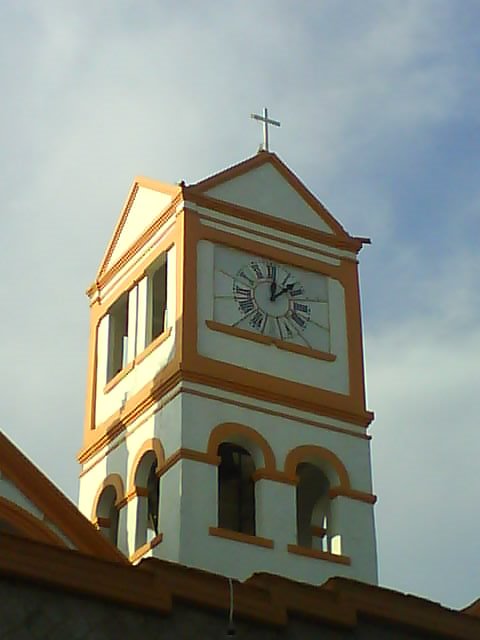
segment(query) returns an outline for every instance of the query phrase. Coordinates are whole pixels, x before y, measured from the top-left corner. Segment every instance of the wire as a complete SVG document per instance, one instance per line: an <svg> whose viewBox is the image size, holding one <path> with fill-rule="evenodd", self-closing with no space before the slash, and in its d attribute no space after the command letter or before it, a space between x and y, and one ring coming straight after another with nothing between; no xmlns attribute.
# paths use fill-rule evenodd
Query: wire
<svg viewBox="0 0 480 640"><path fill-rule="evenodd" d="M229 586L229 598L230 602L229 611L229 621L227 633L228 636L235 636L235 629L233 623L234 604L233 585L233 581L231 577L228 578Z"/></svg>

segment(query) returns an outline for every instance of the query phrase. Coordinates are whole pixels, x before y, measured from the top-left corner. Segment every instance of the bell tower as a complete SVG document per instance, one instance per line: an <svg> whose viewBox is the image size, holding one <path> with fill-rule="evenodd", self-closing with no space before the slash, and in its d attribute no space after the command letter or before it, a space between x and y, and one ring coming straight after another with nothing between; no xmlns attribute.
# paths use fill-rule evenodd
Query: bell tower
<svg viewBox="0 0 480 640"><path fill-rule="evenodd" d="M135 180L94 282L89 289L91 320L84 441L80 454L80 510L133 561L152 556L242 579L261 570L317 585L335 574L374 583L378 582L368 426L374 416L365 407L365 396L357 256L365 240L351 236L274 153L264 151L194 185L167 185L141 177Z"/></svg>

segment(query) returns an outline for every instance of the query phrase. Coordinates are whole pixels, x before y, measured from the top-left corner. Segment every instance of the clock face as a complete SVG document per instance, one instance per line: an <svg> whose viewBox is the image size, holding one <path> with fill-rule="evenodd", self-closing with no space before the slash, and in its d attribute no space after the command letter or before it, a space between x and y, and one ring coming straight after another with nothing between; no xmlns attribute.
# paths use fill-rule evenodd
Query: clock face
<svg viewBox="0 0 480 640"><path fill-rule="evenodd" d="M293 342L308 348L329 351L329 318L328 309L327 278L322 275L306 271L270 260L219 247L216 252L215 265L215 319L235 327L262 334L279 340Z"/></svg>

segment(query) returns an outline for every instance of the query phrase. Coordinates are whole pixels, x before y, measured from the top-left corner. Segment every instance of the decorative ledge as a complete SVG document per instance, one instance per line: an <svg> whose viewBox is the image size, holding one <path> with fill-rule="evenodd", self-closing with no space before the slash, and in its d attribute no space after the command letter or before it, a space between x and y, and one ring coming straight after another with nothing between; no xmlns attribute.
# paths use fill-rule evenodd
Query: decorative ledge
<svg viewBox="0 0 480 640"><path fill-rule="evenodd" d="M104 387L104 393L108 393L112 389L133 369L134 365L134 361L129 363L122 369L112 378L108 381Z"/></svg>
<svg viewBox="0 0 480 640"><path fill-rule="evenodd" d="M290 543L287 547L288 552L304 556L336 563L346 565L351 565L351 561L350 557L341 555L337 555L319 550L300 546L291 544Z"/></svg>
<svg viewBox="0 0 480 640"><path fill-rule="evenodd" d="M152 341L140 354L136 356L134 361L136 365L137 364L141 363L148 355L169 338L172 332L172 328L169 327Z"/></svg>
<svg viewBox="0 0 480 640"><path fill-rule="evenodd" d="M273 540L259 536L242 533L227 529L215 527L209 527L209 535L210 535L236 541L271 549L275 546Z"/></svg>
<svg viewBox="0 0 480 640"><path fill-rule="evenodd" d="M163 533L160 533L154 537L154 538L137 549L129 558L130 562L135 562L141 558L147 552L155 547L162 542L163 538Z"/></svg>
<svg viewBox="0 0 480 640"><path fill-rule="evenodd" d="M204 322L209 329L237 337L250 340L259 343L267 345L273 345L278 348L284 350L319 359L329 361L336 361L336 355L318 350L313 349L261 334L257 334L253 332L210 320Z"/></svg>
<svg viewBox="0 0 480 640"><path fill-rule="evenodd" d="M105 394L115 387L134 367L142 362L148 355L169 338L172 332L172 328L170 326L168 329L158 336L138 355L129 363L115 375L112 379L108 381L103 390Z"/></svg>

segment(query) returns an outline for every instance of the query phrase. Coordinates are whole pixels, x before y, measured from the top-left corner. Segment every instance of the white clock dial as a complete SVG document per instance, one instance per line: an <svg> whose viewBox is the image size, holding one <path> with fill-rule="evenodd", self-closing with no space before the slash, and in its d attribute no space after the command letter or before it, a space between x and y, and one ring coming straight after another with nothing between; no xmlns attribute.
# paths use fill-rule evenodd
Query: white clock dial
<svg viewBox="0 0 480 640"><path fill-rule="evenodd" d="M240 314L239 318L233 326L243 326L248 325L250 329L282 339L289 340L305 329L310 318L311 312L310 305L305 300L305 290L302 284L287 268L270 261L255 259L242 266L237 272L232 282L232 292Z"/></svg>
<svg viewBox="0 0 480 640"><path fill-rule="evenodd" d="M291 342L309 348L328 352L330 348L330 336L327 285L327 278L322 275L286 265L264 258L252 256L222 247L217 247L215 258L215 286L214 315L215 319L230 326L264 335L278 340Z"/></svg>

